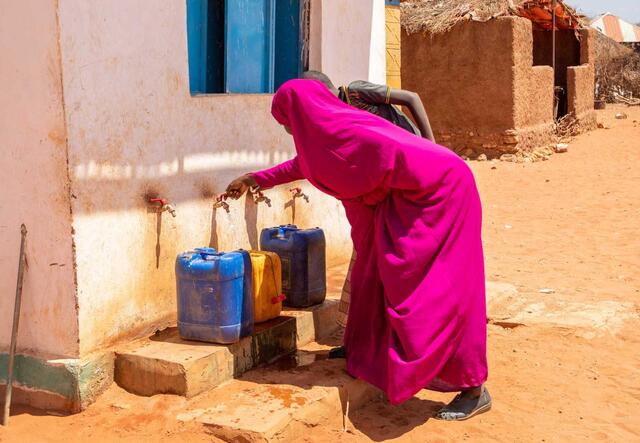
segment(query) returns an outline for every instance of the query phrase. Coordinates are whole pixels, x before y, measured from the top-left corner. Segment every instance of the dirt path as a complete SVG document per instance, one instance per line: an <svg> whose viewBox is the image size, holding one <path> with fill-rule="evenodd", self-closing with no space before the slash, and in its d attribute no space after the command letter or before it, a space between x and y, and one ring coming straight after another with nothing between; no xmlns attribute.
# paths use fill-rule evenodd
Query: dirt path
<svg viewBox="0 0 640 443"><path fill-rule="evenodd" d="M495 401L493 411L464 423L443 423L428 419L432 413L452 396L425 391L401 407L392 407L378 399L352 415L349 432L326 428L311 429L307 442L349 442L394 440L406 442L485 441L525 442L608 441L623 442L640 441L640 278L640 108L611 108L598 114L600 121L610 126L579 137L570 144L569 153L554 155L550 161L531 164L472 162L484 204L484 236L489 288L489 327L490 389ZM37 416L30 410L13 416L10 429L0 429L0 442L112 442L215 441L201 425L177 422L172 411L187 406L185 399L163 396L148 399L132 396L114 387L84 413L69 417ZM614 120L614 113L622 111L630 116L625 120Z"/></svg>

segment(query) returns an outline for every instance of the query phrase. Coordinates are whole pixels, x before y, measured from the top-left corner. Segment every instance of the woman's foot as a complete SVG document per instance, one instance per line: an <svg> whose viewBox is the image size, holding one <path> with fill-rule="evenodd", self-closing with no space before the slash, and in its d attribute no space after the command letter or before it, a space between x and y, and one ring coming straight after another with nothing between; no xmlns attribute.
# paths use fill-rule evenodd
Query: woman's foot
<svg viewBox="0 0 640 443"><path fill-rule="evenodd" d="M346 351L344 346L339 346L341 347L336 347L330 350L328 358L331 359L342 359L346 358Z"/></svg>
<svg viewBox="0 0 640 443"><path fill-rule="evenodd" d="M459 421L466 420L474 416L490 410L492 402L489 392L483 385L481 387L461 392L446 406L436 413L435 418L440 420L453 421Z"/></svg>

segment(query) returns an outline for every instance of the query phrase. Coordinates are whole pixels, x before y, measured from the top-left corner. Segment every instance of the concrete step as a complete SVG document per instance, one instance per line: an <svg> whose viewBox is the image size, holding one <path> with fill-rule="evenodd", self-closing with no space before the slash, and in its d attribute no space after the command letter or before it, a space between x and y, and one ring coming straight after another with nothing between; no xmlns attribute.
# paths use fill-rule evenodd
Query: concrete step
<svg viewBox="0 0 640 443"><path fill-rule="evenodd" d="M348 414L370 401L383 395L380 391L365 382L354 379L346 373L344 360L326 360L327 349L317 350L320 346L314 343L315 349L306 346L295 355L280 360L274 364L247 372L241 377L226 383L189 401L188 407L176 416L178 420L186 422L192 421L206 425L208 433L224 441L260 443L301 441L304 436L309 437L312 428L321 425L339 430L350 429Z"/></svg>
<svg viewBox="0 0 640 443"><path fill-rule="evenodd" d="M132 393L145 396L160 394L174 394L188 397L192 397L213 388L226 381L238 376L251 369L271 362L311 342L328 336L336 330L337 326L335 319L339 300L331 296L323 304L308 309L283 311L282 316L272 321L257 325L255 333L235 344L227 346L182 340L179 336L177 328L170 328L141 341L135 342L116 352L114 377L117 384Z"/></svg>

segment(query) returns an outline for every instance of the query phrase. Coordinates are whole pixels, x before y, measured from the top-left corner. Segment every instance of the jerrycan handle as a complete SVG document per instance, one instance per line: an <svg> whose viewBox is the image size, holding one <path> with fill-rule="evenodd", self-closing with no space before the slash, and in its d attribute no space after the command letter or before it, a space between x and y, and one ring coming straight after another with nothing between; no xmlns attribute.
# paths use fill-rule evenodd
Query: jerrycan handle
<svg viewBox="0 0 640 443"><path fill-rule="evenodd" d="M277 304L286 300L286 296L284 294L280 294L277 296L272 297L272 301L271 299L272 304Z"/></svg>
<svg viewBox="0 0 640 443"><path fill-rule="evenodd" d="M217 253L216 249L209 247L202 247L200 248L195 248L194 251L198 254L200 254L202 258L206 260L208 256L211 256L216 254Z"/></svg>
<svg viewBox="0 0 640 443"><path fill-rule="evenodd" d="M286 239L286 233L290 231L294 231L297 230L297 225L288 224L286 225L281 225L278 227L276 232L274 236L279 239L283 240Z"/></svg>

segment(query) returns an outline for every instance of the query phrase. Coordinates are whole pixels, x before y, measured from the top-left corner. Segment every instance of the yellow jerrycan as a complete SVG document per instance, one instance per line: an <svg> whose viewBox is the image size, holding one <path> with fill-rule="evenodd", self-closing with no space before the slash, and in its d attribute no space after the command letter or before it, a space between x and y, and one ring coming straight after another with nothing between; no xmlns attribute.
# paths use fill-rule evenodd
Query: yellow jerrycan
<svg viewBox="0 0 640 443"><path fill-rule="evenodd" d="M250 256L252 265L253 279L254 303L254 311L255 323L260 323L270 320L279 316L282 309L282 303L285 297L282 292L282 277L281 262L279 257L276 253L265 251L250 251Z"/></svg>

